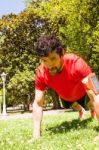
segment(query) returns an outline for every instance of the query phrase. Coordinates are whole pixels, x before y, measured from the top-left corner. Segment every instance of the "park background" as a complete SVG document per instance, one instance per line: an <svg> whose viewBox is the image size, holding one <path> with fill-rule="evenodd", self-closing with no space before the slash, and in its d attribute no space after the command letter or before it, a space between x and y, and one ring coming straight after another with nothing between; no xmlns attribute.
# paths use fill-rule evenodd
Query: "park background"
<svg viewBox="0 0 99 150"><path fill-rule="evenodd" d="M34 88L35 74L36 68L39 64L39 60L34 56L34 44L40 35L45 34L53 34L60 37L62 41L67 52L74 52L83 57L92 68L93 72L99 75L99 0L46 0L40 1L24 0L25 8L19 13L11 13L3 15L0 19L0 74L6 73L6 77L5 88L6 88L5 97L7 109L7 117L0 116L0 150L67 150L99 150L99 138L97 142L96 138L99 134L99 125L96 119L91 119L88 111L84 114L84 118L81 120L78 119L78 113L71 110L59 109L59 108L64 106L60 102L58 95L53 91L51 89L47 89L46 93L45 98L44 110L50 109L50 111L44 111L44 117L42 121L42 137L37 141L29 142L32 137L32 113L25 113L31 111L32 111L30 107L34 99ZM0 77L0 105L2 108L3 102L2 79Z"/></svg>
<svg viewBox="0 0 99 150"><path fill-rule="evenodd" d="M65 48L66 52L73 52L79 55L84 58L91 67L94 72L99 76L99 9L98 0L68 0L37 1L25 0L24 2L26 7L20 13L16 14L12 13L4 15L0 18L0 74L5 71L6 75L6 100L7 108L11 106L15 107L18 106L22 106L21 108L25 111L31 110L29 109L34 99L34 89L35 75L36 69L39 64L39 59L35 58L34 53L34 44L40 35L45 34L53 34L59 37L63 43ZM60 101L58 96L55 92L50 89L47 89L45 97L45 102L44 107L51 105L55 110L61 107ZM1 109L2 107L2 81L0 77L0 97Z"/></svg>

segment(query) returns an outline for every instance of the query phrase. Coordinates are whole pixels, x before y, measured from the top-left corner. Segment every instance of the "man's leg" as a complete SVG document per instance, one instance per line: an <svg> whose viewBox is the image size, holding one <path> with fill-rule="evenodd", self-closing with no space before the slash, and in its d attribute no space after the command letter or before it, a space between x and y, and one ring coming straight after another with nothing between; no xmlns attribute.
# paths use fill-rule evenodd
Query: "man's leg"
<svg viewBox="0 0 99 150"><path fill-rule="evenodd" d="M77 102L69 102L62 99L61 98L62 106L65 108L70 109L70 108L76 111L79 111L79 118L81 119L83 115L83 112L86 110Z"/></svg>
<svg viewBox="0 0 99 150"><path fill-rule="evenodd" d="M68 109L70 109L70 107L72 103L73 102L69 102L61 98L62 107Z"/></svg>
<svg viewBox="0 0 99 150"><path fill-rule="evenodd" d="M69 102L61 98L62 106L65 108L72 108L74 110L78 111L82 111L82 109L84 106L84 100L85 96L83 97L79 100L75 102ZM80 102L79 103L79 101L80 101Z"/></svg>
<svg viewBox="0 0 99 150"><path fill-rule="evenodd" d="M79 111L79 118L82 119L83 115L83 114L85 111L84 107L79 104L78 102L74 102L71 107L72 107L73 110Z"/></svg>
<svg viewBox="0 0 99 150"><path fill-rule="evenodd" d="M77 111L79 111L79 117L81 120L85 111L85 109L90 110L91 117L94 118L95 116L94 106L92 101L90 101L89 97L87 95L81 98L81 99L76 102L75 101L72 105L72 108ZM97 107L97 106L96 105L96 107Z"/></svg>
<svg viewBox="0 0 99 150"><path fill-rule="evenodd" d="M82 107L78 102L74 102L71 106L72 109L78 111L82 111Z"/></svg>

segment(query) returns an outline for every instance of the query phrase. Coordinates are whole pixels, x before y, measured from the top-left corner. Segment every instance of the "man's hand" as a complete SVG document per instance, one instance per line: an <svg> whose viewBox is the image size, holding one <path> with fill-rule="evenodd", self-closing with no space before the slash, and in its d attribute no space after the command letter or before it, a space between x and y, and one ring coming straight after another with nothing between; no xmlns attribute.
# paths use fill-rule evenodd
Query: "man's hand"
<svg viewBox="0 0 99 150"><path fill-rule="evenodd" d="M96 114L98 122L99 120L99 94L97 95L95 95L94 98L94 102L93 103Z"/></svg>

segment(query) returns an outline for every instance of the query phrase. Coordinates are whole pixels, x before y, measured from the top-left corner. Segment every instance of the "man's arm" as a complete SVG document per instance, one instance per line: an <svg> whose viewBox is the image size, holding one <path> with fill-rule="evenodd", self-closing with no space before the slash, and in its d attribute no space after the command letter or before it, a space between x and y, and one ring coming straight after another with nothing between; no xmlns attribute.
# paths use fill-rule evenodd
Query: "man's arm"
<svg viewBox="0 0 99 150"><path fill-rule="evenodd" d="M98 85L99 87L99 83L98 78L96 81L96 75L92 73L90 74L82 80L82 82L86 91L87 94L90 99L90 100L93 105L93 107L97 117L98 122L99 120L99 90L98 92L99 88ZM96 82L91 81L90 77L91 79L91 77L95 79L93 80Z"/></svg>
<svg viewBox="0 0 99 150"><path fill-rule="evenodd" d="M96 114L97 119L99 122L99 94L96 95L92 90L87 90L86 92L91 101L93 105L94 110Z"/></svg>
<svg viewBox="0 0 99 150"><path fill-rule="evenodd" d="M36 90L35 93L35 99L33 105L33 131L34 129L33 134L34 139L38 139L40 136L41 124L43 113L43 109L44 95L44 91Z"/></svg>

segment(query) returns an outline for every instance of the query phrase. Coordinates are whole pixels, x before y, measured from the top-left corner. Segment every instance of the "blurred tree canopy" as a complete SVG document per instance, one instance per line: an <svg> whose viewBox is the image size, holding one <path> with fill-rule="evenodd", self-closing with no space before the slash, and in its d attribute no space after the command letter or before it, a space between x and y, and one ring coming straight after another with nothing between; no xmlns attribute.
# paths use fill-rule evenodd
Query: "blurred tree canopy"
<svg viewBox="0 0 99 150"><path fill-rule="evenodd" d="M7 89L8 104L17 103L23 103L27 100L30 94L30 101L33 100L34 94L34 88L35 72L36 68L39 64L39 60L33 56L34 47L34 43L41 34L53 34L59 36L62 41L67 52L74 52L81 56L89 63L95 73L99 75L99 0L65 0L37 1L30 1L26 0L27 4L28 4L26 9L18 15L11 14L4 16L0 19L0 73L4 72L7 73L7 79L6 83Z"/></svg>

